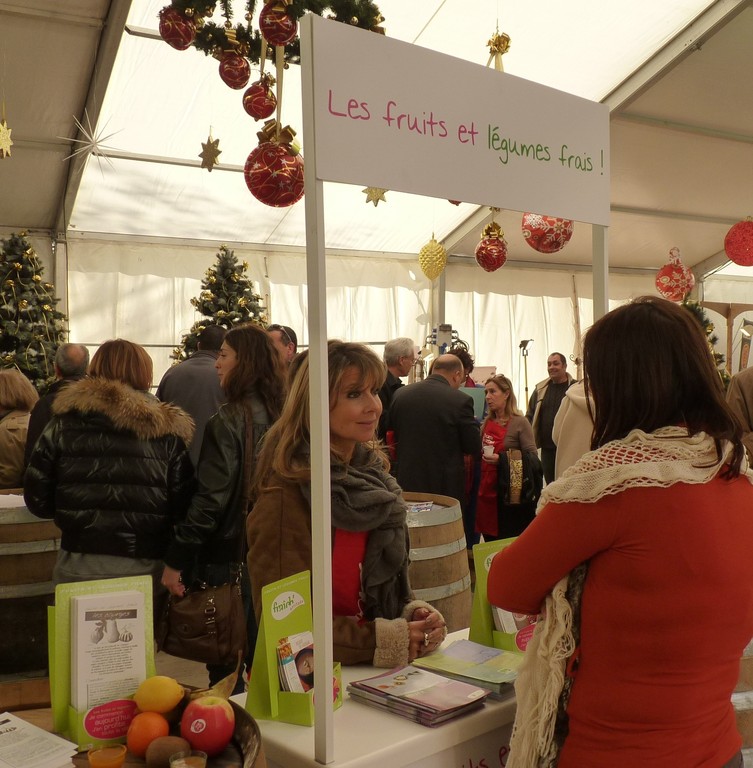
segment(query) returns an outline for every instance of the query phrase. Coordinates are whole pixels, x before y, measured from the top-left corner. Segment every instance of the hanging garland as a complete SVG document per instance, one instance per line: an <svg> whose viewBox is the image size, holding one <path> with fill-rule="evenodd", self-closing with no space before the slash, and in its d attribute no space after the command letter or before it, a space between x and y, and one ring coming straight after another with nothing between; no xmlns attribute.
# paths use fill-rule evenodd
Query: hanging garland
<svg viewBox="0 0 753 768"><path fill-rule="evenodd" d="M259 30L252 29L251 24L257 0L246 0L245 23L233 26L230 0L175 0L161 11L160 33L167 42L183 51L191 45L204 53L220 58L222 52L233 51L255 64L260 63L262 51L262 37ZM384 30L380 25L384 20L377 5L369 0L331 0L324 2L317 0L279 0L275 5L286 13L294 24L304 13L309 12L322 16L328 11L327 18L383 34ZM285 62L296 63L300 61L300 40L296 37L284 47ZM222 25L206 20L212 17L217 3L226 22ZM171 30L180 30L173 33L179 45L174 45L169 36ZM193 30L193 40L187 43L186 36ZM163 21L168 34L163 31Z"/></svg>

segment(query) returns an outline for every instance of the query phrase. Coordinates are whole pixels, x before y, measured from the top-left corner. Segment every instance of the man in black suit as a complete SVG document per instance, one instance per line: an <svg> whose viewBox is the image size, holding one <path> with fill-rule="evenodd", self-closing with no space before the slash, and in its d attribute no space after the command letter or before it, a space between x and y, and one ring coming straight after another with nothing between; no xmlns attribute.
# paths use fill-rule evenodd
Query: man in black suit
<svg viewBox="0 0 753 768"><path fill-rule="evenodd" d="M437 358L428 379L400 388L395 392L390 409L389 426L395 433L397 456L396 478L403 490L445 495L458 499L465 506L465 486L464 453L478 457L481 453L481 440L479 423L474 419L473 398L457 390L464 382L463 364L456 355L444 354Z"/></svg>

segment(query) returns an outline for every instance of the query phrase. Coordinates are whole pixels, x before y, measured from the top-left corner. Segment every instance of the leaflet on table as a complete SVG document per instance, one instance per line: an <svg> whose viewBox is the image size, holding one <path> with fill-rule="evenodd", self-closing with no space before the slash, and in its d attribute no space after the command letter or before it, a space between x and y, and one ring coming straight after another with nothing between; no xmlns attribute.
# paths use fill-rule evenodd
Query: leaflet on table
<svg viewBox="0 0 753 768"><path fill-rule="evenodd" d="M446 648L438 650L426 656L414 660L413 665L425 669L429 669L451 678L461 680L501 693L516 679L518 670L523 661L523 655L490 647L465 639L455 641Z"/></svg>
<svg viewBox="0 0 753 768"><path fill-rule="evenodd" d="M61 768L74 765L71 758L77 751L76 745L19 718L11 713L5 712L0 715L0 768Z"/></svg>
<svg viewBox="0 0 753 768"><path fill-rule="evenodd" d="M130 697L146 676L145 627L144 619L145 607L144 594L136 589L119 592L71 596L71 704L77 711L118 699Z"/></svg>
<svg viewBox="0 0 753 768"><path fill-rule="evenodd" d="M136 708L132 696L142 679L155 674L152 610L152 580L149 575L58 584L55 591L55 605L48 609L50 686L54 730L67 736L83 750L93 745L123 740Z"/></svg>
<svg viewBox="0 0 753 768"><path fill-rule="evenodd" d="M433 503L432 501L417 501L413 502L407 502L406 505L408 512L412 514L417 514L430 512L432 511Z"/></svg>

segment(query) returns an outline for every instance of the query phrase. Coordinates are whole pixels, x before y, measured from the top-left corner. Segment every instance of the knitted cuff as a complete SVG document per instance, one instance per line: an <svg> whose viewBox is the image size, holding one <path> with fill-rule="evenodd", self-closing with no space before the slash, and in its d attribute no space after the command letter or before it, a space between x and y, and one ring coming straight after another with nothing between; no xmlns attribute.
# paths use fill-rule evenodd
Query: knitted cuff
<svg viewBox="0 0 753 768"><path fill-rule="evenodd" d="M409 648L410 636L407 621L403 619L386 620L378 617L375 621L376 639L376 648L373 660L374 666L388 668L407 665L409 661Z"/></svg>

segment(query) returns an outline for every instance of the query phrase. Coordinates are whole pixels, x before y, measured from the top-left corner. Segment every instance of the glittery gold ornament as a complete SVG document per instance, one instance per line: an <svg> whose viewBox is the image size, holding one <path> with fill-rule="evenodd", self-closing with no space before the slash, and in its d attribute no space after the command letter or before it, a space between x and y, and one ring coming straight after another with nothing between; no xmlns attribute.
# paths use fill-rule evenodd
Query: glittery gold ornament
<svg viewBox="0 0 753 768"><path fill-rule="evenodd" d="M382 188L372 187L367 187L361 191L366 194L366 203L372 202L376 208L380 201L386 202L385 194L388 190Z"/></svg>
<svg viewBox="0 0 753 768"><path fill-rule="evenodd" d="M241 297L238 301L238 306L242 308L246 307L248 303L248 301L246 297Z"/></svg>
<svg viewBox="0 0 753 768"><path fill-rule="evenodd" d="M28 301L26 300L22 300L18 302L18 309L22 311L27 309L28 307Z"/></svg>
<svg viewBox="0 0 753 768"><path fill-rule="evenodd" d="M13 144L11 137L11 133L12 129L9 128L5 119L0 120L0 159L11 156L11 152L10 149Z"/></svg>
<svg viewBox="0 0 753 768"><path fill-rule="evenodd" d="M202 151L198 156L203 159L200 168L205 168L210 172L218 162L218 158L222 151L219 148L219 139L213 140L212 136L210 132L206 143L202 143Z"/></svg>
<svg viewBox="0 0 753 768"><path fill-rule="evenodd" d="M422 247L419 253L419 263L424 274L431 280L433 280L440 276L446 266L447 258L447 253L444 247L434 239L433 234L431 240Z"/></svg>
<svg viewBox="0 0 753 768"><path fill-rule="evenodd" d="M216 277L213 275L212 275L207 278L207 282L210 284L215 284L216 282Z"/></svg>
<svg viewBox="0 0 753 768"><path fill-rule="evenodd" d="M16 271L21 271L22 268L22 264L18 262L14 262L13 267Z"/></svg>
<svg viewBox="0 0 753 768"><path fill-rule="evenodd" d="M46 311L51 311L52 309L51 305L47 304L44 304L42 308Z"/></svg>
<svg viewBox="0 0 753 768"><path fill-rule="evenodd" d="M41 282L41 276L37 274L32 277L33 281L38 283Z"/></svg>

